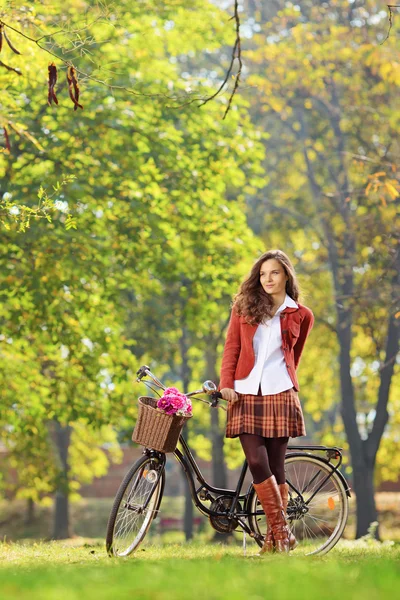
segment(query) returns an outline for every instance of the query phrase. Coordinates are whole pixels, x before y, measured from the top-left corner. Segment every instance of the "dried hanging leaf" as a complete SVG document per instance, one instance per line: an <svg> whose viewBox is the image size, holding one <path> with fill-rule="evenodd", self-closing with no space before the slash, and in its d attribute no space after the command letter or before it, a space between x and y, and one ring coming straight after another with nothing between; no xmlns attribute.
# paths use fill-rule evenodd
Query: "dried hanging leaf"
<svg viewBox="0 0 400 600"><path fill-rule="evenodd" d="M58 104L58 100L54 89L57 81L57 68L54 62L49 64L48 69L49 78L48 79L48 104L51 105L53 100L57 106Z"/></svg>
<svg viewBox="0 0 400 600"><path fill-rule="evenodd" d="M79 99L80 91L77 79L76 74L75 68L73 66L69 66L67 70L67 78L69 89L69 93L70 97L74 104L74 110L77 110L78 107L83 109L83 105L79 104Z"/></svg>
<svg viewBox="0 0 400 600"><path fill-rule="evenodd" d="M3 25L3 32L4 38L6 41L8 45L13 52L18 55L21 55L21 52L15 48L11 41L7 35L6 31Z"/></svg>

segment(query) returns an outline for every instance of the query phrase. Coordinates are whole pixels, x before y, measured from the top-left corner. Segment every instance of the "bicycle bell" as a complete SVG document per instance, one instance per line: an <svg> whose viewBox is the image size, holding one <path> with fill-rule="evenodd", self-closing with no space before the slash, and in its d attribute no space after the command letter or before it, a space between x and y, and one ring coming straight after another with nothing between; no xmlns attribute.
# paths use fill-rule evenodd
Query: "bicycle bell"
<svg viewBox="0 0 400 600"><path fill-rule="evenodd" d="M203 383L202 388L204 392L210 395L214 392L217 391L217 387L213 381L209 380L208 380Z"/></svg>

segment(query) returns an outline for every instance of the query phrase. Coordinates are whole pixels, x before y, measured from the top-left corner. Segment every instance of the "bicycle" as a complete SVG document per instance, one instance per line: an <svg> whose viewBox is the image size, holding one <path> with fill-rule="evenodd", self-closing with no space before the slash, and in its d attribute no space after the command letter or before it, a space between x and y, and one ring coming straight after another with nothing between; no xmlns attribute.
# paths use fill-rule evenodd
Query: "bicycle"
<svg viewBox="0 0 400 600"><path fill-rule="evenodd" d="M321 446L289 446L285 460L286 480L289 486L289 497L286 516L288 524L298 541L295 553L307 555L324 554L331 550L339 540L346 525L348 514L348 499L351 495L346 479L339 469L342 462L341 448ZM106 549L110 556L127 556L136 550L145 537L154 519L158 515L165 485L165 454L150 448L144 448L143 455L128 471L117 492L108 521L106 540ZM185 471L194 503L198 510L208 517L213 528L222 533L241 531L253 538L258 545L262 546L266 529L265 516L252 484L243 493L242 489L248 466L245 459L235 490L213 487L205 480L187 443L181 434L179 438L181 449L177 447L173 454ZM220 394L212 381L205 381L201 389L185 394L207 404L212 408L226 408L219 404ZM137 382L141 381L154 392L160 395L153 385L164 391L165 387L145 364L137 372ZM196 398L200 394L211 395L211 401ZM324 452L326 457L314 455L313 452ZM152 380L152 384L143 378L147 376Z"/></svg>

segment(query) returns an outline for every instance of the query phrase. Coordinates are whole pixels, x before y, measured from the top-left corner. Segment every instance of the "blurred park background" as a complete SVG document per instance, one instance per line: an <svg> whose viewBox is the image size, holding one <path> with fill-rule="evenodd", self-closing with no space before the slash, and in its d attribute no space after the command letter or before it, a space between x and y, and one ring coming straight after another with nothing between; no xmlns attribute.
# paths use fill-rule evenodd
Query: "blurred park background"
<svg viewBox="0 0 400 600"><path fill-rule="evenodd" d="M13 49L4 38L0 58L0 539L14 540L30 538L103 537L114 494L128 467L142 452L130 439L136 416L138 396L146 394L146 386L134 382L137 368L146 363L163 382L185 391L197 389L206 378L217 382L232 295L256 258L268 248L282 248L292 259L302 285L302 302L313 310L316 320L298 371L308 436L291 442L344 447L343 471L352 488L351 513L345 538L363 537L375 521L374 534L382 539L400 540L399 201L400 197L399 10L377 0L286 1L158 0L44 0L34 3L0 0L0 18ZM207 478L219 487L232 486L243 458L238 440L224 440L224 414L196 403L186 434ZM179 466L168 459L166 496L152 533L156 541L214 535L205 518L194 512ZM76 67L83 110L69 96L67 65ZM53 62L58 71L57 103L48 104L48 64ZM239 58L229 72L233 52L239 53L235 4L243 66L238 80ZM222 93L211 99L228 74Z"/></svg>

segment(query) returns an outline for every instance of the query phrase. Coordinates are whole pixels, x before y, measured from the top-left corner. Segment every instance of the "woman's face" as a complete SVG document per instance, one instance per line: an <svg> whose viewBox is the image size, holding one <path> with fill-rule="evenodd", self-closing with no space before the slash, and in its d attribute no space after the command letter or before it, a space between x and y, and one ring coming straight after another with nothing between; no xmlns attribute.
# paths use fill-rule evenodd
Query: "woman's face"
<svg viewBox="0 0 400 600"><path fill-rule="evenodd" d="M283 267L277 259L268 259L262 263L260 270L260 282L263 288L268 294L275 295L282 295L285 291L286 282L288 279Z"/></svg>

